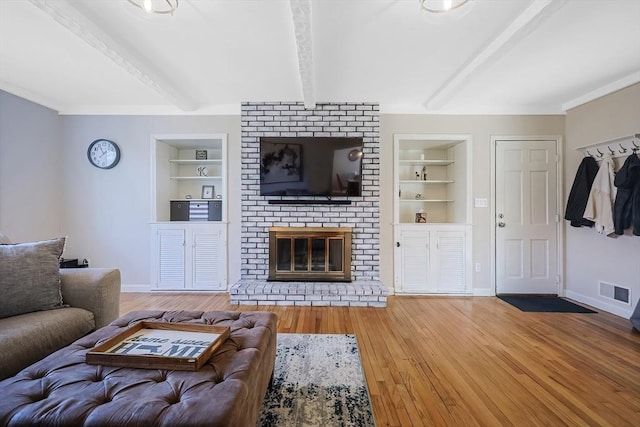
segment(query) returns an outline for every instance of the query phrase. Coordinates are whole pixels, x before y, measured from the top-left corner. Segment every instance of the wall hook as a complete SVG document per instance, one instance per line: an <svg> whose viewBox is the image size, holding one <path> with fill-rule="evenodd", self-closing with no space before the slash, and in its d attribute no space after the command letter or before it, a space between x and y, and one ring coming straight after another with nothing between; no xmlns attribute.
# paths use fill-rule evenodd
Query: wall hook
<svg viewBox="0 0 640 427"><path fill-rule="evenodd" d="M588 150L585 150L587 155L590 157L594 157L593 156L591 153L590 154Z"/></svg>
<svg viewBox="0 0 640 427"><path fill-rule="evenodd" d="M632 140L632 143L634 147L632 150L635 152L639 149L640 149L640 146L636 145L635 141Z"/></svg>
<svg viewBox="0 0 640 427"><path fill-rule="evenodd" d="M607 146L607 147L609 150L611 155L614 155L615 153L614 149L613 151L610 146Z"/></svg>
<svg viewBox="0 0 640 427"><path fill-rule="evenodd" d="M621 150L619 150L619 153L623 154L627 152L627 149L621 144L623 143L618 144L620 145Z"/></svg>
<svg viewBox="0 0 640 427"><path fill-rule="evenodd" d="M604 153L602 153L599 149L598 147L597 149L596 149L598 153L598 157L603 157Z"/></svg>

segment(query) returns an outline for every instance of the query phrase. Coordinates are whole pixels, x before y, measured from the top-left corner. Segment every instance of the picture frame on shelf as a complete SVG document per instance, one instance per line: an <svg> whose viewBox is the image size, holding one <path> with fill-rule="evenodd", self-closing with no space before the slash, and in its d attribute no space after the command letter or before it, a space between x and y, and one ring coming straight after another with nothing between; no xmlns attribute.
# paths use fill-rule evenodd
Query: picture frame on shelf
<svg viewBox="0 0 640 427"><path fill-rule="evenodd" d="M212 185L203 185L202 187L202 191L201 198L204 199L213 199L214 197L214 186Z"/></svg>
<svg viewBox="0 0 640 427"><path fill-rule="evenodd" d="M208 159L207 150L197 150L199 149L195 150L195 159L198 160L206 160Z"/></svg>

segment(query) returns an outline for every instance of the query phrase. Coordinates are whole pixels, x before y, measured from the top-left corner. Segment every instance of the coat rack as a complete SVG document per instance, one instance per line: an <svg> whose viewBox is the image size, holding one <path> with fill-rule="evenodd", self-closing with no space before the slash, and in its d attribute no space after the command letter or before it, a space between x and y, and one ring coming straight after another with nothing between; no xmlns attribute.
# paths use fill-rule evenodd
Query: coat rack
<svg viewBox="0 0 640 427"><path fill-rule="evenodd" d="M578 147L577 150L581 151L586 156L590 156L598 160L606 156L613 157L611 158L627 156L633 153L640 153L640 133L621 137L584 146Z"/></svg>

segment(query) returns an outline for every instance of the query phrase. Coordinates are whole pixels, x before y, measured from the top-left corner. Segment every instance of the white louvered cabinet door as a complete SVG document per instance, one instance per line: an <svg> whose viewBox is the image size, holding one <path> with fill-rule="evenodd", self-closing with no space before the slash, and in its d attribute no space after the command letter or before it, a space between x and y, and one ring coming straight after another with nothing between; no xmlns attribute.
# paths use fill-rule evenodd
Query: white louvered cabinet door
<svg viewBox="0 0 640 427"><path fill-rule="evenodd" d="M151 242L152 253L151 266L151 285L153 290L172 291L227 291L227 283L226 224L157 223L152 225Z"/></svg>
<svg viewBox="0 0 640 427"><path fill-rule="evenodd" d="M465 225L449 224L399 224L394 227L395 238L394 271L394 285L397 293L416 294L467 294L471 292L469 280L471 276L470 271L471 258L470 243L470 227Z"/></svg>
<svg viewBox="0 0 640 427"><path fill-rule="evenodd" d="M432 244L433 249L431 253L433 269L432 291L440 293L443 292L450 293L464 292L466 289L465 268L466 264L465 255L465 231L437 231L432 233L432 239L436 240Z"/></svg>
<svg viewBox="0 0 640 427"><path fill-rule="evenodd" d="M194 289L211 290L224 290L226 287L224 275L225 270L223 249L224 247L224 240L221 229L212 231L194 231L192 238L192 285Z"/></svg>
<svg viewBox="0 0 640 427"><path fill-rule="evenodd" d="M423 293L428 291L430 271L429 246L429 231L402 230L398 240L400 244L397 248L400 252L401 260L400 283L402 292L415 293Z"/></svg>
<svg viewBox="0 0 640 427"><path fill-rule="evenodd" d="M158 288L171 289L179 289L185 287L185 230L177 229L159 229L157 232L157 261L158 259L156 285Z"/></svg>

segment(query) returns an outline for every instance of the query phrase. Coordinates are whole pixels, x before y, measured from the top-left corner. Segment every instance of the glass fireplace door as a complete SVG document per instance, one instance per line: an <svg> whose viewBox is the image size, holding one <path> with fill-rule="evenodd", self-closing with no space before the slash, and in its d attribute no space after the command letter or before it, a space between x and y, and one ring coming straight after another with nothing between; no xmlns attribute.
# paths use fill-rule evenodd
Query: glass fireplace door
<svg viewBox="0 0 640 427"><path fill-rule="evenodd" d="M319 232L312 232L299 229L286 229L291 231L283 235L272 235L270 230L269 280L305 280L350 281L350 234L339 234L325 231Z"/></svg>

